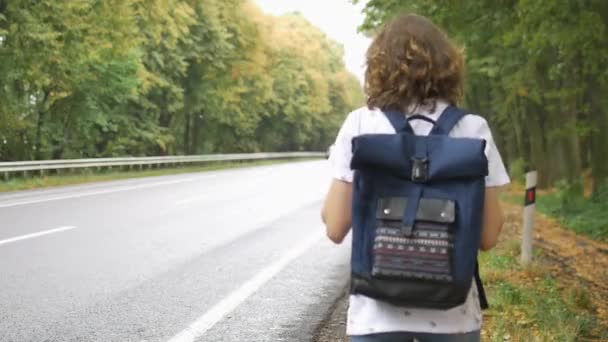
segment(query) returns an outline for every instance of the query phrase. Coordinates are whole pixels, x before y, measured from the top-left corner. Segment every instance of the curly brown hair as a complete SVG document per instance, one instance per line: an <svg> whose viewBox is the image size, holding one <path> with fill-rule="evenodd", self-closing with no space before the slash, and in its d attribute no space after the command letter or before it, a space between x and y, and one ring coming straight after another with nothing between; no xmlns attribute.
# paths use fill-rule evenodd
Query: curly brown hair
<svg viewBox="0 0 608 342"><path fill-rule="evenodd" d="M398 110L407 113L412 107L431 104L434 110L435 100L442 99L453 105L457 104L463 96L464 59L463 54L450 40L444 32L429 20L421 16L410 14L406 14L397 17L384 26L372 42L367 52L367 68L365 74L365 90L367 97L367 104L370 109L377 108L384 110Z"/></svg>

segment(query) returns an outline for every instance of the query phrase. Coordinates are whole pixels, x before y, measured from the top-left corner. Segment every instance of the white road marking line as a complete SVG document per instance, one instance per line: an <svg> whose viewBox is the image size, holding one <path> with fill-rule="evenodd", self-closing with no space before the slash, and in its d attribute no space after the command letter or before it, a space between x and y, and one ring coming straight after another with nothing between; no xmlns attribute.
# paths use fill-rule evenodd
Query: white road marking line
<svg viewBox="0 0 608 342"><path fill-rule="evenodd" d="M120 192L154 187L181 183L193 181L201 179L212 178L216 176L214 175L200 177L175 180L162 182L142 184L131 186L120 187L109 189L96 191L92 191L74 194L58 195L58 196L42 198L5 203L0 203L0 208L4 208L51 201L86 197L104 194Z"/></svg>
<svg viewBox="0 0 608 342"><path fill-rule="evenodd" d="M169 342L193 342L205 333L254 293L277 274L291 262L312 247L321 238L321 234L315 234L293 248L280 259L260 272L226 297L182 331L170 339Z"/></svg>
<svg viewBox="0 0 608 342"><path fill-rule="evenodd" d="M39 237L46 235L57 233L78 228L74 226L64 226L66 227L61 227L35 233L19 236L3 240L0 240L0 245L2 245L20 241L34 238Z"/></svg>
<svg viewBox="0 0 608 342"><path fill-rule="evenodd" d="M209 196L196 196L198 197L193 197L180 200L175 203L175 204L179 206L182 205L187 204L198 201L208 200L209 198Z"/></svg>
<svg viewBox="0 0 608 342"><path fill-rule="evenodd" d="M7 194L5 193L0 194L0 200L5 201L12 199L19 199L37 196L42 196L61 195L77 191L91 191L106 188L109 186L116 186L120 185L125 186L135 185L145 183L142 179L135 178L133 179L129 179L113 181L102 181L99 183L88 183L69 185L39 189L18 190ZM119 182L119 184L113 183L115 182Z"/></svg>

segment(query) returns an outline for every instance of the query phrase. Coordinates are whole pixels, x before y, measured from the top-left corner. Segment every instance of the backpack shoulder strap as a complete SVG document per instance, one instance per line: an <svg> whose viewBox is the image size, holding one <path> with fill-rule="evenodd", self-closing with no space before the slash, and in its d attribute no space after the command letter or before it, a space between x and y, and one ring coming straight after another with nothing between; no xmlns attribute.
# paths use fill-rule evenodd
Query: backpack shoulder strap
<svg viewBox="0 0 608 342"><path fill-rule="evenodd" d="M489 308L489 305L485 291L480 275L479 268L479 264L480 263L476 262L475 274L474 276L476 284L478 290L478 294L480 303L481 310L485 310Z"/></svg>
<svg viewBox="0 0 608 342"><path fill-rule="evenodd" d="M453 128L467 113L467 112L455 106L450 105L446 108L437 121L430 134L444 135L448 135Z"/></svg>
<svg viewBox="0 0 608 342"><path fill-rule="evenodd" d="M403 132L407 132L412 133L413 131L410 125L404 114L398 111L383 111L384 114L390 122L393 127L397 133Z"/></svg>

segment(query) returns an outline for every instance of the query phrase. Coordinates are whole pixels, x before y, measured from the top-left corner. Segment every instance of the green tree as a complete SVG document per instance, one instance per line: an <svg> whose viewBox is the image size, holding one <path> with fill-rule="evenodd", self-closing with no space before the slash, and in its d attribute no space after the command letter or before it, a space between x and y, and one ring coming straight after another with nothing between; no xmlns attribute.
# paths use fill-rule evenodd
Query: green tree
<svg viewBox="0 0 608 342"><path fill-rule="evenodd" d="M595 185L605 182L608 177L608 165L602 160L608 144L605 132L607 125L606 97L601 95L607 91L607 72L605 66L607 62L608 37L607 32L608 5L602 1L584 1L568 0L548 3L531 0L482 1L415 1L403 2L384 0L370 0L365 7L366 20L361 29L371 32L397 12L410 11L427 16L444 28L464 47L467 58L467 77L465 106L486 116L491 123L496 137L507 160L512 163L521 160L540 171L542 185L550 185L564 179L574 185L580 182L583 168L591 168Z"/></svg>
<svg viewBox="0 0 608 342"><path fill-rule="evenodd" d="M0 160L198 153L325 149L332 139L344 115L362 102L361 88L355 78L344 69L342 48L297 14L277 17L264 15L251 0L113 0L93 2L82 0L0 0L0 109Z"/></svg>
<svg viewBox="0 0 608 342"><path fill-rule="evenodd" d="M25 158L32 156L36 158L63 157L68 145L79 144L77 135L87 135L92 124L96 121L101 110L115 107L117 103L122 103L133 90L136 84L136 58L129 46L137 33L129 18L132 12L129 4L119 0L93 3L85 1L18 1L0 3L1 23L4 38L0 50L0 62L3 66L4 94L9 101L2 109L3 115L17 117L24 132L19 133L32 149L22 149Z"/></svg>

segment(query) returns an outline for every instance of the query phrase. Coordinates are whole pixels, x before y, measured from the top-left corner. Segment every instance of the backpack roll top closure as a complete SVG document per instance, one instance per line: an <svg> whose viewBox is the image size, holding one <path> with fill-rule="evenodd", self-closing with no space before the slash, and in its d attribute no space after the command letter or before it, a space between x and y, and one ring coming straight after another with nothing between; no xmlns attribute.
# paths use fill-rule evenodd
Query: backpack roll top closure
<svg viewBox="0 0 608 342"><path fill-rule="evenodd" d="M488 175L488 164L485 152L485 140L469 138L453 138L442 135L418 136L406 133L404 134L374 134L362 135L354 138L352 143L353 151L351 166L352 170L382 170L394 176L422 183L456 179L481 177ZM425 148L425 156L418 156L415 150ZM419 175L415 172L425 172Z"/></svg>

